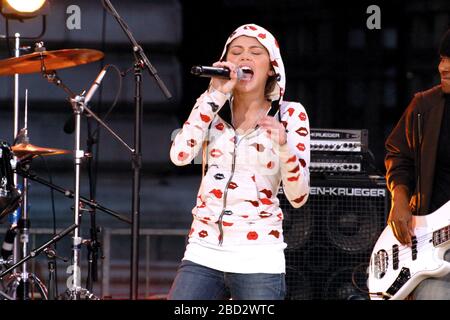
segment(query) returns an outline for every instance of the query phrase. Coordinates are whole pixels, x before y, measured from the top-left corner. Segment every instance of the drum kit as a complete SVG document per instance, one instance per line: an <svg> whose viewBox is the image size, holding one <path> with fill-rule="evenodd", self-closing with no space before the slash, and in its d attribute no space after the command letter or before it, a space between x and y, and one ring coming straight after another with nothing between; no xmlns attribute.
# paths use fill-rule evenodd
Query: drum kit
<svg viewBox="0 0 450 320"><path fill-rule="evenodd" d="M32 287L38 287L42 299L57 299L62 298L75 300L84 299L99 299L88 290L81 287L79 260L81 245L85 242L81 239L79 229L81 212L87 206L93 210L98 209L111 215L123 221L131 224L130 220L113 211L102 206L93 200L80 197L80 168L81 160L88 155L80 149L80 118L82 113L87 112L113 133L86 105L100 82L95 82L86 96L75 95L56 75L56 70L73 67L101 60L105 56L101 51L90 49L70 49L47 51L41 42L36 45L35 52L17 57L0 60L0 76L10 76L18 74L41 73L50 82L62 88L69 96L75 118L76 133L74 150L68 150L32 145L29 140L27 129L27 112L25 108L25 127L18 132L12 145L4 141L0 141L0 222L4 222L8 216L20 209L20 218L16 227L20 233L21 249L21 259L16 258L12 262L12 250L5 250L5 240L2 249L2 254L0 260L0 280L9 279L5 290L0 292L0 299L7 299L28 300L33 298ZM29 219L27 209L28 180L35 181L62 193L67 197L74 199L74 223L37 248L32 250L28 249ZM54 290L55 278L49 280L49 289L34 275L28 272L27 261L43 252L50 258L55 258L56 253L50 246L73 231L72 260L73 266L72 283L64 295L58 297ZM66 190L38 177L29 170L33 158L40 156L54 156L73 153L75 168L75 191ZM14 174L24 177L23 190L19 190L18 185L14 178ZM50 279L54 276L51 269L56 265L49 263ZM21 272L14 271L21 265ZM5 256L4 251L11 254Z"/></svg>

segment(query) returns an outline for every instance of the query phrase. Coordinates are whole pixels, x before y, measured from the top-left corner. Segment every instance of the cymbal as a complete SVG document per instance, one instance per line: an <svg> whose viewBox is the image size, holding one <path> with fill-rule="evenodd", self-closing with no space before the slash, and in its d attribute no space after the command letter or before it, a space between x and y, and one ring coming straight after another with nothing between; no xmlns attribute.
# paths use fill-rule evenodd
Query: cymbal
<svg viewBox="0 0 450 320"><path fill-rule="evenodd" d="M10 75L19 74L36 73L42 71L42 61L46 71L73 67L79 65L85 64L97 61L104 57L104 53L100 51L91 49L64 49L60 50L36 52L17 57L0 60L0 75Z"/></svg>
<svg viewBox="0 0 450 320"><path fill-rule="evenodd" d="M22 158L26 156L30 155L33 157L35 157L39 155L44 156L54 155L67 154L73 152L69 150L59 149L40 147L30 144L28 144L20 143L13 146L11 148L15 156L19 157L17 158Z"/></svg>

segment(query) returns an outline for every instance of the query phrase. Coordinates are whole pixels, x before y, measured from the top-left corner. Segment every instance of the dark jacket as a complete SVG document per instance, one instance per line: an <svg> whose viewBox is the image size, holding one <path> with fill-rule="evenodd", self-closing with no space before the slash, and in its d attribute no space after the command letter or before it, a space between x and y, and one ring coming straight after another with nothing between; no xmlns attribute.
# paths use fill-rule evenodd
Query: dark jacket
<svg viewBox="0 0 450 320"><path fill-rule="evenodd" d="M444 107L445 99L440 85L432 88L426 91L417 93L403 114L401 118L387 139L385 145L387 152L385 159L387 186L391 192L397 185L404 185L408 187L411 196L410 203L413 214L420 215L425 215L429 213L430 204L439 136ZM419 198L419 188L421 196Z"/></svg>

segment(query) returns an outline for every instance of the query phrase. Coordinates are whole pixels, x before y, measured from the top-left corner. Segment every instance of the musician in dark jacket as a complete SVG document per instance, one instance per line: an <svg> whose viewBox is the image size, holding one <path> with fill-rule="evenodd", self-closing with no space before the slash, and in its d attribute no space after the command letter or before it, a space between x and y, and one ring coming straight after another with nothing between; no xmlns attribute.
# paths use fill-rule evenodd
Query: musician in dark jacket
<svg viewBox="0 0 450 320"><path fill-rule="evenodd" d="M411 236L413 236L412 215L426 215L435 211L450 200L450 36L450 28L442 39L439 52L440 56L440 62L438 68L441 79L441 84L426 91L417 93L386 141L387 154L385 158L387 185L392 197L392 204L387 223L400 243L405 244L411 244ZM412 299L450 299L450 275L440 278L429 278L422 281L412 293ZM450 249L445 256L446 261L450 261Z"/></svg>

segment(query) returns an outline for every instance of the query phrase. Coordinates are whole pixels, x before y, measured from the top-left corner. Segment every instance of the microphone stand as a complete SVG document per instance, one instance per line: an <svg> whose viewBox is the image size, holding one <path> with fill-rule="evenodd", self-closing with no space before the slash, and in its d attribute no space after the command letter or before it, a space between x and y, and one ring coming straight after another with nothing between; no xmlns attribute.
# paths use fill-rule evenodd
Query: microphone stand
<svg viewBox="0 0 450 320"><path fill-rule="evenodd" d="M126 24L109 0L102 0L102 3L109 13L113 15L128 38L132 46L132 50L135 58L134 65L135 93L135 113L134 136L134 150L132 153L133 184L132 195L132 221L131 258L130 291L130 299L135 301L138 297L138 277L139 233L140 205L140 170L142 165L141 144L141 135L143 108L141 90L142 92L142 70L145 68L155 80L168 100L172 97L169 91L160 78L156 70L152 65L143 50L134 37Z"/></svg>
<svg viewBox="0 0 450 320"><path fill-rule="evenodd" d="M87 295L91 295L90 291L81 287L81 277L80 260L81 246L83 243L80 233L81 210L85 210L81 207L80 184L80 177L81 161L87 154L81 149L81 115L86 112L105 128L109 132L124 146L133 154L136 150L132 148L121 138L102 120L93 112L87 106L89 99L85 99L85 96L76 95L63 83L54 70L50 71L46 71L43 60L42 61L42 74L48 81L62 88L69 96L69 100L71 104L75 118L74 156L74 167L75 175L73 199L74 199L74 225L76 225L74 232L72 244L73 260L73 265L70 267L73 274L71 278L72 284L65 292L69 300L78 300ZM91 89L96 85L94 84Z"/></svg>
<svg viewBox="0 0 450 320"><path fill-rule="evenodd" d="M90 231L90 241L83 241L86 243L88 251L88 273L86 283L86 289L92 293L93 287L93 283L98 280L98 253L100 246L97 234L100 231L96 224L96 211L94 207L89 210L91 226ZM88 117L87 119L87 153L91 155L87 161L88 169L88 173L90 192L90 200L95 202L95 183L93 179L93 168L92 164L93 154L93 146L97 143L98 139L92 134L91 125Z"/></svg>

